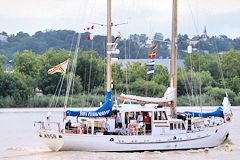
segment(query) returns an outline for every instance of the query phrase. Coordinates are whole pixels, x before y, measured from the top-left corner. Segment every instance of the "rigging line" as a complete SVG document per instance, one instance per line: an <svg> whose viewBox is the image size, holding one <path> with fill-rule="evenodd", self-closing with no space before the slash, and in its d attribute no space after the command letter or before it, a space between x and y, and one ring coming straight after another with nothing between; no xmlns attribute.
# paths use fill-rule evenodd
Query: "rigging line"
<svg viewBox="0 0 240 160"><path fill-rule="evenodd" d="M92 63L92 57L93 53L91 53L90 52L91 56L90 63L89 76L88 90L88 94L87 98L88 96L87 103L89 102L89 96L91 81L91 77ZM92 41L92 52L93 52L93 39Z"/></svg>
<svg viewBox="0 0 240 160"><path fill-rule="evenodd" d="M94 77L92 83L94 85L95 84L96 76L97 78L97 73L101 71L98 70L98 64L99 66L98 61L98 59L96 57L96 63L97 61L96 65L96 69L94 73ZM97 93L99 89L99 88L98 86L97 89ZM102 80L100 84L103 82ZM93 85L93 88L95 87ZM100 57L99 56L99 58L100 58ZM92 94L92 93L91 92L91 94ZM95 93L95 95L96 95L96 94Z"/></svg>
<svg viewBox="0 0 240 160"><path fill-rule="evenodd" d="M50 100L49 107L47 108L51 108L52 104L54 103L56 94L59 87L59 85L63 77L63 75L61 75L60 80L59 79L58 84L52 97Z"/></svg>
<svg viewBox="0 0 240 160"><path fill-rule="evenodd" d="M190 12L193 22L193 24L197 33L198 36L199 34L198 27L197 26L194 15L193 14L193 13L189 0L187 0L188 4L188 5Z"/></svg>
<svg viewBox="0 0 240 160"><path fill-rule="evenodd" d="M65 74L64 72L63 76L60 87L58 93L58 94L54 108L56 108L58 101L61 90L63 83L65 75Z"/></svg>
<svg viewBox="0 0 240 160"><path fill-rule="evenodd" d="M190 105L192 105L192 101L190 99L190 93L189 95L187 84L189 85L189 90L191 88L190 85L187 75L187 73L184 74L184 70L183 69L179 69L181 70L181 74L183 79L185 88L187 93L188 100ZM179 54L178 55L177 54L178 60L180 55ZM186 81L185 78L184 77L186 77Z"/></svg>
<svg viewBox="0 0 240 160"><path fill-rule="evenodd" d="M58 96L56 98L57 98L56 101L55 105L54 106L56 107L58 101L58 97L61 90L63 81L64 81L65 74L66 73L62 74L57 86L57 87L53 96L53 98L51 102L50 103L49 107L51 107L55 100L55 97L58 89L59 88L59 90ZM71 53L73 43L75 36L76 33L74 32L71 44L70 49L69 56L68 54L69 58ZM60 89L59 86L60 84L61 81L61 84ZM66 69L69 70L69 69L70 68Z"/></svg>
<svg viewBox="0 0 240 160"><path fill-rule="evenodd" d="M191 83L189 84L191 89L192 97L192 102L194 102L193 97L194 97L193 92L193 76L192 63L192 55L190 52L190 73Z"/></svg>
<svg viewBox="0 0 240 160"><path fill-rule="evenodd" d="M195 104L197 107L198 103L197 92L197 86L196 88L197 84L197 75L198 74L194 73L194 81L195 91L194 89L195 95L195 100L196 98L195 102L196 100Z"/></svg>
<svg viewBox="0 0 240 160"><path fill-rule="evenodd" d="M140 52L141 48L139 47L137 54L135 58L136 60Z"/></svg>
<svg viewBox="0 0 240 160"><path fill-rule="evenodd" d="M70 107L72 107L73 94L75 83L76 75L75 77L76 71L76 64L73 69L73 71L72 71L74 76L73 77L72 90L71 102ZM77 54L78 54L78 53L77 52ZM77 61L77 60L76 59L76 61Z"/></svg>
<svg viewBox="0 0 240 160"><path fill-rule="evenodd" d="M74 76L75 78L75 73L73 73L75 67L77 63L77 59L79 46L81 37L81 32L80 34L79 32L77 41L76 45L74 57L71 71L69 79L67 86L67 87L66 95L64 103L64 107L66 107L68 100L70 90L73 77Z"/></svg>
<svg viewBox="0 0 240 160"><path fill-rule="evenodd" d="M196 31L198 36L199 36L199 33L197 25L195 20L191 6L189 2L189 0L187 0L188 2L188 6L190 10L191 15L194 25ZM199 92L200 96L200 100L199 103L201 107L202 105L201 93L201 89L202 81L201 83L201 78L200 76L199 87L200 87ZM199 50L199 67L198 65L199 69L199 74L200 72L200 40L198 44ZM201 109L201 114L202 112L202 107Z"/></svg>
<svg viewBox="0 0 240 160"><path fill-rule="evenodd" d="M128 71L127 62L125 68L126 66L126 92L128 95ZM126 61L127 53L127 40L125 40L125 59Z"/></svg>
<svg viewBox="0 0 240 160"><path fill-rule="evenodd" d="M185 88L186 90L189 103L191 106L190 96L189 95L188 88L186 83L186 79L184 78L183 69L181 69L181 73L184 83Z"/></svg>
<svg viewBox="0 0 240 160"><path fill-rule="evenodd" d="M200 76L199 83L199 93L200 95L199 104L201 107L201 114L202 112L202 90L201 89L202 85L201 72L201 67L200 69L201 65L201 56L200 55L201 51L200 48L201 50L200 45L201 41L200 40L198 44L199 56L199 60L198 58L199 62L199 67L198 65L199 69L199 74L200 74L199 78Z"/></svg>
<svg viewBox="0 0 240 160"><path fill-rule="evenodd" d="M70 49L69 58L72 51L73 45L73 44L75 37L75 36L77 33L78 32L74 32L71 44ZM70 107L72 107L73 96L73 92L75 80L75 76L74 75L73 84L71 98L71 102ZM68 67L68 72L70 69L70 67ZM75 70L76 72L76 67ZM67 82L69 79L68 77L68 79ZM74 72L74 74L75 74L75 73Z"/></svg>
<svg viewBox="0 0 240 160"><path fill-rule="evenodd" d="M72 51L74 39L75 39L75 34L76 36L77 32L74 32L72 40L70 47L70 50L69 57L71 52Z"/></svg>
<svg viewBox="0 0 240 160"><path fill-rule="evenodd" d="M216 39L215 38L213 39L215 48L217 55L218 64L220 72L221 77L223 81L224 88L226 96L227 98L228 96L226 88L226 85L223 73L222 66L220 61L220 57L218 53L218 47L217 49Z"/></svg>

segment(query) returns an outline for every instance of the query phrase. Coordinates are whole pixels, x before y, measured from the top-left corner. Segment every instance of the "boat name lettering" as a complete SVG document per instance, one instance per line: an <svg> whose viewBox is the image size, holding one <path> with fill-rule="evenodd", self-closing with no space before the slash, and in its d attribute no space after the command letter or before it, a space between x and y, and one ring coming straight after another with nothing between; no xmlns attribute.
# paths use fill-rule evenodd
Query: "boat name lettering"
<svg viewBox="0 0 240 160"><path fill-rule="evenodd" d="M108 115L110 112L110 108L109 110L96 112L80 112L79 115L81 117L96 117Z"/></svg>
<svg viewBox="0 0 240 160"><path fill-rule="evenodd" d="M44 134L44 138L55 139L57 138L55 134Z"/></svg>

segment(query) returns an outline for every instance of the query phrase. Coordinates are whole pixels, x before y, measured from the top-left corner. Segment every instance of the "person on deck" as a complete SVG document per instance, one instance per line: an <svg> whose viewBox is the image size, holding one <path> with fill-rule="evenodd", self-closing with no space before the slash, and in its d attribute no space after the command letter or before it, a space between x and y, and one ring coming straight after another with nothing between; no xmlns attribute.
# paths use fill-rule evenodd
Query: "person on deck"
<svg viewBox="0 0 240 160"><path fill-rule="evenodd" d="M144 119L146 126L146 132L148 133L150 130L150 126L151 128L150 123L150 118L148 114L146 114L148 115L144 117Z"/></svg>
<svg viewBox="0 0 240 160"><path fill-rule="evenodd" d="M104 123L104 135L108 135L110 130L110 126L108 122L108 118L106 118L106 121Z"/></svg>
<svg viewBox="0 0 240 160"><path fill-rule="evenodd" d="M142 112L138 115L137 120L138 124L139 123L143 122L143 112Z"/></svg>
<svg viewBox="0 0 240 160"><path fill-rule="evenodd" d="M142 112L138 115L137 120L138 124L139 134L143 133L142 132L143 122L143 112Z"/></svg>
<svg viewBox="0 0 240 160"><path fill-rule="evenodd" d="M128 111L125 118L125 123L127 128L130 123L130 119Z"/></svg>
<svg viewBox="0 0 240 160"><path fill-rule="evenodd" d="M121 136L122 135L126 135L127 133L126 129L125 129L123 125L119 132Z"/></svg>
<svg viewBox="0 0 240 160"><path fill-rule="evenodd" d="M70 130L72 129L71 122L70 118L67 123L65 125L65 129Z"/></svg>
<svg viewBox="0 0 240 160"><path fill-rule="evenodd" d="M122 120L121 113L119 113L119 117L118 115L116 119L117 127L122 128Z"/></svg>

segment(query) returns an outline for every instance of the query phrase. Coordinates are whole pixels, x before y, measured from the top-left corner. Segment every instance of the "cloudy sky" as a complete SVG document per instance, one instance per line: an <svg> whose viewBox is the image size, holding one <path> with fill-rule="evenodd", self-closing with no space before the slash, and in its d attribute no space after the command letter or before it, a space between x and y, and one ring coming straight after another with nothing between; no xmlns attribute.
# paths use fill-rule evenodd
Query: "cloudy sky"
<svg viewBox="0 0 240 160"><path fill-rule="evenodd" d="M0 32L4 31L11 35L21 31L33 34L37 31L49 29L68 29L82 32L84 27L90 26L89 22L106 23L106 0L0 0ZM178 0L178 27L179 25L178 32L182 34L187 34L191 36L203 33L204 26L208 27L207 28L208 35L219 35L224 34L232 38L240 37L240 0ZM113 23L117 23L128 22L128 24L119 26L113 28L113 34L120 30L124 37L128 37L130 34L139 33L144 33L151 37L157 32L163 33L165 38L170 37L171 29L171 18L172 0L112 0L112 19ZM97 26L95 28L95 33L105 35L106 29L105 27Z"/></svg>

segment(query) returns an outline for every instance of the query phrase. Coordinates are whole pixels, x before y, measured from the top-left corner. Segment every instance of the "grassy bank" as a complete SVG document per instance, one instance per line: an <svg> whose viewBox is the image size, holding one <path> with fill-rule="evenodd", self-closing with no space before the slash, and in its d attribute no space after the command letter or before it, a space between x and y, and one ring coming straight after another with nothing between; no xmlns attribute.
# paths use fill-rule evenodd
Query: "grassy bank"
<svg viewBox="0 0 240 160"><path fill-rule="evenodd" d="M41 96L37 96L31 97L27 100L19 102L19 101L14 100L14 98L10 97L0 97L0 108L22 108L20 107L27 108L35 108L50 107L48 106L55 107L63 107L65 98L64 96L60 96L57 100L57 97L52 95L43 95ZM87 95L79 94L69 98L68 101L68 107L96 107L100 105L100 102L104 103L105 99L105 95ZM178 97L178 106L200 106L200 96L180 96L182 97ZM222 99L220 100L216 98L208 96L209 95L202 95L201 100L201 105L204 106L222 106ZM231 101L231 104L237 106L240 104L240 97L235 97L233 101Z"/></svg>
<svg viewBox="0 0 240 160"><path fill-rule="evenodd" d="M40 96L37 96L31 97L27 100L20 102L19 101L17 102L11 97L6 97L4 98L0 97L0 108L22 108L20 107L29 108L27 107L31 108L50 107L48 106L55 107L63 107L65 98L64 96L60 96L58 99L55 95L55 97L52 95L44 95ZM100 105L100 101L101 102L103 103L105 100L105 96L103 95L74 95L74 96L69 98L68 101L68 106L77 107L96 107Z"/></svg>

